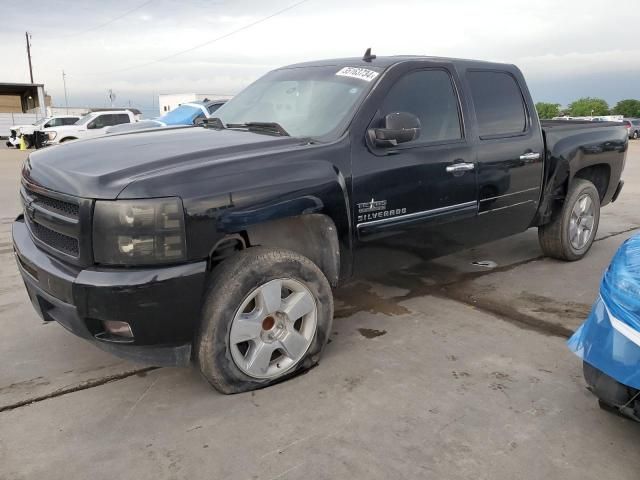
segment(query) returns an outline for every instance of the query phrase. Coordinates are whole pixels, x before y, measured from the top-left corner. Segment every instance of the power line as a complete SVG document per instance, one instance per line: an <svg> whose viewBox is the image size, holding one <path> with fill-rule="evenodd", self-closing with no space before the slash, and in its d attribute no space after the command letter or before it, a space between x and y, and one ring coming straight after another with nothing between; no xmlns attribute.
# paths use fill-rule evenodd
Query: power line
<svg viewBox="0 0 640 480"><path fill-rule="evenodd" d="M132 70L163 62L167 60L211 44L241 32L266 21L311 0L301 0L273 13L225 34L202 43L178 52L141 64L123 69L110 72L102 72L95 75L102 75L106 73L118 73Z"/></svg>
<svg viewBox="0 0 640 480"><path fill-rule="evenodd" d="M136 7L125 12L120 15L113 18L103 23L93 27L77 32L66 35L63 35L63 38L79 35L102 28L140 9L152 2L154 0L149 0L144 2Z"/></svg>

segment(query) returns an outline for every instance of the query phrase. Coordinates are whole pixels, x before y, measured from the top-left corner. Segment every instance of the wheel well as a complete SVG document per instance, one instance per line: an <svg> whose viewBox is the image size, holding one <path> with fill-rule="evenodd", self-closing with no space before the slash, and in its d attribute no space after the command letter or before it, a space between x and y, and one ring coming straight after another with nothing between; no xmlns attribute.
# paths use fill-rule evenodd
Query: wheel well
<svg viewBox="0 0 640 480"><path fill-rule="evenodd" d="M340 265L340 252L337 231L334 223L329 216L321 214L308 214L287 218L274 220L251 226L245 231L235 234L226 236L215 245L210 254L210 269L236 252L249 247L258 246L284 248L298 253L310 259L320 268L333 286L337 285L339 279Z"/></svg>
<svg viewBox="0 0 640 480"><path fill-rule="evenodd" d="M605 164L596 164L579 170L573 177L588 180L593 183L597 190L601 201L603 201L609 187L610 173L610 166Z"/></svg>
<svg viewBox="0 0 640 480"><path fill-rule="evenodd" d="M61 139L59 143L63 143L63 142L71 140L76 140L77 138L78 137L74 137L70 136L71 137L66 137L62 139Z"/></svg>

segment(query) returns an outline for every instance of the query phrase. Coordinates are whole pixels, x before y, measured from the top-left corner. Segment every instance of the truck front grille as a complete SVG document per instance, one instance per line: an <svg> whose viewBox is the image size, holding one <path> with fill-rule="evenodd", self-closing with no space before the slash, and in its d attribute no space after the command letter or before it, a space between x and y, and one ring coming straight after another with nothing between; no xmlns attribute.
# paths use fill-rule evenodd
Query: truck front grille
<svg viewBox="0 0 640 480"><path fill-rule="evenodd" d="M71 218L77 219L79 215L79 205L49 197L33 192L28 192L34 199L36 203L45 207L57 213L68 216Z"/></svg>
<svg viewBox="0 0 640 480"><path fill-rule="evenodd" d="M79 244L78 239L55 231L35 222L28 218L27 220L30 228L34 236L41 241L54 249L75 257L79 257Z"/></svg>
<svg viewBox="0 0 640 480"><path fill-rule="evenodd" d="M79 262L81 254L80 234L81 230L80 206L82 200L31 186L23 182L21 190L21 198L23 205L25 219L32 236L42 248L64 254L63 257L73 262Z"/></svg>

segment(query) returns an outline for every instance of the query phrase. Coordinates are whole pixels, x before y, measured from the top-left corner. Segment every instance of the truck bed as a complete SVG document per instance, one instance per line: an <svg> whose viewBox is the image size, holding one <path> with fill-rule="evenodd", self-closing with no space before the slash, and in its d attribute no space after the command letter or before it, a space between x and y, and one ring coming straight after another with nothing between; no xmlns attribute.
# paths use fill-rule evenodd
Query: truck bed
<svg viewBox="0 0 640 480"><path fill-rule="evenodd" d="M566 188L567 180L575 175L591 180L600 191L602 205L609 203L616 192L624 166L628 142L628 135L623 123L617 122L595 122L579 120L542 120L541 124L545 144L544 191L537 221L544 223L551 215L553 202L558 198L563 198ZM602 175L595 175L597 168L601 174L604 170L609 181L602 181Z"/></svg>

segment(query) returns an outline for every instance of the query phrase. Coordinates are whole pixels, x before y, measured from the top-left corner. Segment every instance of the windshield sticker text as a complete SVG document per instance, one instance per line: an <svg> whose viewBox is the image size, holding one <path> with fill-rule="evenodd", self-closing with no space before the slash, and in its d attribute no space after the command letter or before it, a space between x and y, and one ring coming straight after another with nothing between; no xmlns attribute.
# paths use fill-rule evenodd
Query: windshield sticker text
<svg viewBox="0 0 640 480"><path fill-rule="evenodd" d="M337 76L341 76L360 79L365 81L370 82L376 78L379 74L378 72L371 70L363 68L349 67L344 67L336 73Z"/></svg>

